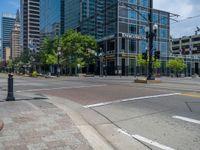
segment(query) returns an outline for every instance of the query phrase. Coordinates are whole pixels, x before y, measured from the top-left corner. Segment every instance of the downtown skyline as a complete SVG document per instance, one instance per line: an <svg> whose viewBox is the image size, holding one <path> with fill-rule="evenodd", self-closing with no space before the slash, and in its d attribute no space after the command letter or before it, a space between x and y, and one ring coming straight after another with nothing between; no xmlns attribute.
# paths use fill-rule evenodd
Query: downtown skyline
<svg viewBox="0 0 200 150"><path fill-rule="evenodd" d="M200 17L197 9L200 5L200 1L196 0L181 0L183 1L177 0L154 0L154 8L166 11L168 11L171 13L177 14L181 16L180 17L175 19L180 20L185 20L177 23L173 21L171 21L171 24L170 29L171 27L170 33L174 38L178 38L182 36L192 35L195 33L196 27L196 26L200 26L199 20L199 16ZM20 1L18 0L2 0L1 3L0 10L0 14L4 13L2 12L7 12L15 14L17 10L20 6ZM190 19L186 19L194 16L198 16L198 17ZM177 5L178 7L180 9L177 9Z"/></svg>

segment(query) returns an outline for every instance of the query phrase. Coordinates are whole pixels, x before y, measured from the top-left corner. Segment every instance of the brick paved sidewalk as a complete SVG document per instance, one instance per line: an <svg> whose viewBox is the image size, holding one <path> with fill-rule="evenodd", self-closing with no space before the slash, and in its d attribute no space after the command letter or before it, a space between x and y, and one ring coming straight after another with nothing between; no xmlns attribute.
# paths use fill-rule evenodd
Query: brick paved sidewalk
<svg viewBox="0 0 200 150"><path fill-rule="evenodd" d="M6 102L0 102L0 117L4 122L5 125L3 130L0 133L0 150L60 150L91 150L92 148L81 134L77 127L76 127L67 114L60 109L55 106L47 101L35 100L30 101Z"/></svg>

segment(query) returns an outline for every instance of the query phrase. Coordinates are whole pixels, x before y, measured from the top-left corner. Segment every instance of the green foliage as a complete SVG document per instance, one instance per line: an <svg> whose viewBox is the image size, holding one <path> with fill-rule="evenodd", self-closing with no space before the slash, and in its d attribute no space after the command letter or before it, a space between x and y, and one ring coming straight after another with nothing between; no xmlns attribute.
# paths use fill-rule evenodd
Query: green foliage
<svg viewBox="0 0 200 150"><path fill-rule="evenodd" d="M138 54L137 57L137 62L138 66L143 67L147 65L146 59L145 61L142 57L142 54Z"/></svg>
<svg viewBox="0 0 200 150"><path fill-rule="evenodd" d="M95 52L97 48L97 43L94 37L89 36L87 35L83 35L80 33L73 30L70 30L60 37L60 38L56 37L53 39L46 37L42 42L41 47L39 53L35 54L34 55L29 52L31 51L27 49L23 51L20 57L15 59L14 61L17 67L18 66L19 67L24 64L31 64L32 61L31 58L34 58L34 61L41 64L46 65L52 65L57 64L58 59L57 55L58 51L58 46L60 46L62 55L60 57L60 63L71 68L76 68L78 63L79 65L80 63L80 68L87 67L91 64L94 64L96 59L95 56Z"/></svg>
<svg viewBox="0 0 200 150"><path fill-rule="evenodd" d="M52 65L57 63L57 59L56 52L58 43L58 39L56 37L55 40L51 40L51 39L47 37L43 40L41 48L39 52L40 62L45 65Z"/></svg>
<svg viewBox="0 0 200 150"><path fill-rule="evenodd" d="M184 62L184 60L180 58L174 58L176 59L172 59L168 61L167 66L172 72L173 70L173 74L174 72L177 76L179 72L180 74L187 66Z"/></svg>
<svg viewBox="0 0 200 150"><path fill-rule="evenodd" d="M154 59L153 57L153 68L155 69L159 69L161 66L161 64L159 60L158 59Z"/></svg>
<svg viewBox="0 0 200 150"><path fill-rule="evenodd" d="M30 55L31 57L30 50L29 49L25 49L22 53L20 57L20 61L21 61L25 64L29 63L30 61Z"/></svg>
<svg viewBox="0 0 200 150"><path fill-rule="evenodd" d="M12 68L13 66L13 62L10 58L6 63L8 68Z"/></svg>
<svg viewBox="0 0 200 150"><path fill-rule="evenodd" d="M30 75L33 77L37 77L39 74L35 71Z"/></svg>
<svg viewBox="0 0 200 150"><path fill-rule="evenodd" d="M143 67L147 66L148 61L149 63L149 57L147 61L142 58L142 54L138 54L137 57L137 62L138 66ZM153 68L155 69L159 69L161 65L159 60L154 58L155 57L152 58L153 64Z"/></svg>
<svg viewBox="0 0 200 150"><path fill-rule="evenodd" d="M64 34L61 38L60 41L63 53L65 60L65 64L66 64L70 67L77 67L77 63L81 65L81 69L83 67L87 67L91 64L94 64L95 62L95 51L97 47L97 45L96 41L93 37L85 35L82 35L81 33L71 30L70 30Z"/></svg>

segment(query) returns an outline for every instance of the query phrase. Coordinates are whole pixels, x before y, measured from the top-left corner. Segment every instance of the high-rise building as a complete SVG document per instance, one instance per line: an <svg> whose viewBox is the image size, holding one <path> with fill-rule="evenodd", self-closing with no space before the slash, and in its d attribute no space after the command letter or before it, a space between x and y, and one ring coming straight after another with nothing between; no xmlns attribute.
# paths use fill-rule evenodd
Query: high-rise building
<svg viewBox="0 0 200 150"><path fill-rule="evenodd" d="M4 61L7 62L9 59L10 61L11 55L11 51L10 47L6 47L4 48L5 52L5 57Z"/></svg>
<svg viewBox="0 0 200 150"><path fill-rule="evenodd" d="M41 38L42 38L47 36L53 38L57 36L59 36L64 33L64 0L41 0L40 5L40 30Z"/></svg>
<svg viewBox="0 0 200 150"><path fill-rule="evenodd" d="M11 33L10 47L11 49L11 58L14 59L20 56L21 52L20 43L20 21L19 10L18 10L16 15L16 19L12 30Z"/></svg>
<svg viewBox="0 0 200 150"><path fill-rule="evenodd" d="M29 49L33 51L37 51L39 49L40 39L40 0L20 0L20 4L21 10L20 8L21 16L21 22L20 20L21 26L21 45L23 50L25 49Z"/></svg>
<svg viewBox="0 0 200 150"><path fill-rule="evenodd" d="M91 0L65 0L65 30L76 29L84 34L88 34L94 36L97 40L104 54L104 65L106 68L108 74L113 75L119 73L123 75L127 75L136 74L137 70L137 54L142 53L148 50L148 41L146 37L145 28L149 24L148 20L148 16L150 12L150 0L101 0L97 1ZM153 24L157 24L158 26L157 36L154 40L154 46L153 51L160 51L161 57L161 73L167 74L166 63L167 58L169 54L169 35L170 22L169 20L170 14L167 12L153 9Z"/></svg>
<svg viewBox="0 0 200 150"><path fill-rule="evenodd" d="M4 62L6 58L6 49L4 48L9 47L10 47L10 41L11 31L12 31L16 16L12 14L8 13L3 13L2 16L2 27L1 25L2 29L1 33L2 35L1 34L2 40L2 56Z"/></svg>

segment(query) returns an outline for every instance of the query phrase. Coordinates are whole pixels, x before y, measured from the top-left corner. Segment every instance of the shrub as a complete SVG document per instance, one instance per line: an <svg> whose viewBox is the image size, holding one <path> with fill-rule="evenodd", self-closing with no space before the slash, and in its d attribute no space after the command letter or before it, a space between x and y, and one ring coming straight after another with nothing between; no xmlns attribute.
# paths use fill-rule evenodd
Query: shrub
<svg viewBox="0 0 200 150"><path fill-rule="evenodd" d="M37 77L39 74L35 71L30 75L33 77Z"/></svg>

